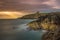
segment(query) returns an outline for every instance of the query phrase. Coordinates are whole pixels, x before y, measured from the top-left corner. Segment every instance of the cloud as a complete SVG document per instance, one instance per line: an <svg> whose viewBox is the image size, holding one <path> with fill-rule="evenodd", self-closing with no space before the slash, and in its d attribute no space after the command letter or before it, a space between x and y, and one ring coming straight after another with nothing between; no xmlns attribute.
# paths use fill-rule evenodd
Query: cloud
<svg viewBox="0 0 60 40"><path fill-rule="evenodd" d="M60 9L60 6L57 0L50 0L42 3L50 6L52 6L53 10L55 8L56 9Z"/></svg>
<svg viewBox="0 0 60 40"><path fill-rule="evenodd" d="M49 0L24 0L19 3L25 4L36 5L42 4L44 2Z"/></svg>
<svg viewBox="0 0 60 40"><path fill-rule="evenodd" d="M47 10L60 9L60 0L0 0L0 10L4 10L15 11L31 11L29 12L36 11Z"/></svg>

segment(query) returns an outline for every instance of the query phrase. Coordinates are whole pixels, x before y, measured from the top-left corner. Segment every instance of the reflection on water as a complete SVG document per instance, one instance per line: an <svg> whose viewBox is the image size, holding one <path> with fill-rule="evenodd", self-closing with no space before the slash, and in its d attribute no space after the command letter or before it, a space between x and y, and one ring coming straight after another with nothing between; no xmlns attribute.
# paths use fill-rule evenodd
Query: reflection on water
<svg viewBox="0 0 60 40"><path fill-rule="evenodd" d="M27 31L26 29L28 26L26 24L34 20L30 19L19 19L17 20L0 20L0 40L41 40L41 37L43 33L42 31Z"/></svg>

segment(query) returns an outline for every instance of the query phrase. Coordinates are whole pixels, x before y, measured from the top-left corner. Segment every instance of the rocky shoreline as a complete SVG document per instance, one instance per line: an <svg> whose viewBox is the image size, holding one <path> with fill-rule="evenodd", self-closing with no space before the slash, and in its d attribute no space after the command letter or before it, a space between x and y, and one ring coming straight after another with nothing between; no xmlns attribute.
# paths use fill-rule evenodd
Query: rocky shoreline
<svg viewBox="0 0 60 40"><path fill-rule="evenodd" d="M60 14L54 13L52 13L44 16L40 16L38 20L31 22L28 24L30 29L34 30L38 30L43 29L49 31L42 36L42 40L59 40L60 38Z"/></svg>

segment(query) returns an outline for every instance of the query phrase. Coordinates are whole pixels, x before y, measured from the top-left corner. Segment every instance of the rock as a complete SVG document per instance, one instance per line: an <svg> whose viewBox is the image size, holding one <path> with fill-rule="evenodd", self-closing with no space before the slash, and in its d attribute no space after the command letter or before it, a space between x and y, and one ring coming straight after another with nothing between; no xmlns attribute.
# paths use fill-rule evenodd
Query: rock
<svg viewBox="0 0 60 40"><path fill-rule="evenodd" d="M43 29L50 30L54 31L60 24L60 23L59 19L60 21L60 16L55 14L49 14L45 16L40 16L38 20L34 21L31 22L26 25L29 25L30 28L37 29L41 29L39 28Z"/></svg>
<svg viewBox="0 0 60 40"><path fill-rule="evenodd" d="M28 24L31 29L36 30L43 29L49 31L47 33L43 35L42 40L59 40L60 38L60 14L54 13L50 13L52 14L48 14L44 16L40 16L38 20L31 22Z"/></svg>

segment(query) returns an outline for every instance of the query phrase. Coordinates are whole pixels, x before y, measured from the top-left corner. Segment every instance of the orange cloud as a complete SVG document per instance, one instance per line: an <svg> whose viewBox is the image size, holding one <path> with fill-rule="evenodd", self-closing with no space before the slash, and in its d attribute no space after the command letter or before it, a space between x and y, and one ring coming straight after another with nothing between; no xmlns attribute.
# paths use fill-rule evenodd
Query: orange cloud
<svg viewBox="0 0 60 40"><path fill-rule="evenodd" d="M26 15L21 12L13 12L4 11L0 12L0 19L16 19L16 18L24 16L24 15Z"/></svg>

